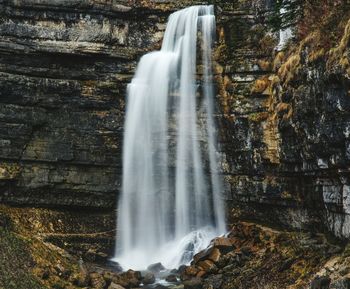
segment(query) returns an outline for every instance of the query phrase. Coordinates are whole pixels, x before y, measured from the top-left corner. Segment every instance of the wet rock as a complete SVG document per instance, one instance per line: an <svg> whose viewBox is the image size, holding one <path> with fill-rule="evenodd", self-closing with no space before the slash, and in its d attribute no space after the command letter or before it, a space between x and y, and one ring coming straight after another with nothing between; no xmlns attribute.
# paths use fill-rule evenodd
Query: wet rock
<svg viewBox="0 0 350 289"><path fill-rule="evenodd" d="M156 277L155 279L155 275L151 272L146 272L142 279L142 283L145 285L147 285L155 283Z"/></svg>
<svg viewBox="0 0 350 289"><path fill-rule="evenodd" d="M141 273L138 271L129 270L126 272L120 273L115 275L112 279L112 283L113 282L127 288L137 287L141 284L142 278Z"/></svg>
<svg viewBox="0 0 350 289"><path fill-rule="evenodd" d="M330 285L331 279L329 277L325 276L319 277L321 276L317 276L313 281L312 279L311 285L311 289L328 289Z"/></svg>
<svg viewBox="0 0 350 289"><path fill-rule="evenodd" d="M165 280L168 282L177 282L177 276L175 274L171 274L167 276Z"/></svg>
<svg viewBox="0 0 350 289"><path fill-rule="evenodd" d="M112 260L109 260L105 263L107 264L107 268L114 272L122 272L123 270L123 269L119 263Z"/></svg>
<svg viewBox="0 0 350 289"><path fill-rule="evenodd" d="M175 273L181 274L180 275L184 273L184 272L187 268L189 266L183 265L181 265L177 270Z"/></svg>
<svg viewBox="0 0 350 289"><path fill-rule="evenodd" d="M193 266L189 266L185 268L180 276L181 276L181 280L188 280L196 276L200 270L197 267Z"/></svg>
<svg viewBox="0 0 350 289"><path fill-rule="evenodd" d="M152 286L152 289L169 289L169 288L161 284L157 284L154 286Z"/></svg>
<svg viewBox="0 0 350 289"><path fill-rule="evenodd" d="M200 261L208 260L208 259L214 262L218 262L221 256L221 253L219 249L215 247L212 246L196 254L193 258L193 263L195 264L199 262Z"/></svg>
<svg viewBox="0 0 350 289"><path fill-rule="evenodd" d="M161 271L167 269L160 263L154 263L156 264L152 264L147 267L147 270L152 272L155 273L159 273Z"/></svg>

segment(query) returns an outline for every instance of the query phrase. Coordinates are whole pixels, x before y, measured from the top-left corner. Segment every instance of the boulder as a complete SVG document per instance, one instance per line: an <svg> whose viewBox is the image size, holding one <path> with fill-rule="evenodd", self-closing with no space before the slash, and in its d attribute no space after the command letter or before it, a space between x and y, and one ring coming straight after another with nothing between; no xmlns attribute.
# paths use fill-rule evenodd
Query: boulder
<svg viewBox="0 0 350 289"><path fill-rule="evenodd" d="M152 264L148 266L147 270L154 273L159 273L161 271L167 269L160 263L154 263L156 264Z"/></svg>
<svg viewBox="0 0 350 289"><path fill-rule="evenodd" d="M119 263L112 260L108 260L106 263L109 270L111 270L111 271L119 273L123 271L123 269Z"/></svg>
<svg viewBox="0 0 350 289"><path fill-rule="evenodd" d="M112 278L112 282L113 282L127 288L137 287L141 284L142 278L141 273L138 271L129 270L126 272L122 272L124 273L117 274Z"/></svg>
<svg viewBox="0 0 350 289"><path fill-rule="evenodd" d="M168 282L177 282L177 276L175 274L171 274L167 276L165 280Z"/></svg>
<svg viewBox="0 0 350 289"><path fill-rule="evenodd" d="M221 257L221 253L219 249L217 248L213 248L213 249L210 254L208 258L210 260L214 262L215 263L219 261Z"/></svg>
<svg viewBox="0 0 350 289"><path fill-rule="evenodd" d="M235 249L230 238L222 237L217 237L219 238L215 238L211 243L211 247L212 246L218 249L219 249L222 254L225 254Z"/></svg>
<svg viewBox="0 0 350 289"><path fill-rule="evenodd" d="M209 260L204 260L206 261L202 261L198 262L197 266L201 269L206 272L212 272L216 270L217 270L217 268L213 262Z"/></svg>
<svg viewBox="0 0 350 289"><path fill-rule="evenodd" d="M188 280L192 278L197 276L197 275L200 270L194 266L189 266L187 267L183 270L183 271L181 275L181 280Z"/></svg>
<svg viewBox="0 0 350 289"><path fill-rule="evenodd" d="M142 283L145 285L147 285L155 283L156 277L155 279L155 275L151 272L146 272L142 279Z"/></svg>
<svg viewBox="0 0 350 289"><path fill-rule="evenodd" d="M193 263L196 264L200 261L208 260L208 259L214 262L218 262L222 254L218 248L212 246L196 254L193 258Z"/></svg>

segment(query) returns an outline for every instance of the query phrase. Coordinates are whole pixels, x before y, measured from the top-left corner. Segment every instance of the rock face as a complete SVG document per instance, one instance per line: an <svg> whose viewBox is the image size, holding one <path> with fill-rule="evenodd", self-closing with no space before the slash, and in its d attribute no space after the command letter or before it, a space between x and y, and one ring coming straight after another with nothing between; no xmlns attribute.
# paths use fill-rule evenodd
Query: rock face
<svg viewBox="0 0 350 289"><path fill-rule="evenodd" d="M102 210L107 210L111 221L114 217L115 200L120 188L122 142L126 86L133 74L138 60L145 52L159 48L168 15L175 10L201 1L101 1L95 0L73 1L22 1L0 0L0 202L16 205L98 209L98 213L92 212L92 218L100 218ZM278 42L277 34L270 31L267 20L274 1L223 1L216 1L217 26L216 72L219 133L227 203L230 219L252 220L290 227L321 230L329 229L342 238L350 235L349 211L350 106L348 74L340 69L329 70L324 54L313 58L308 54L310 43L303 44L298 53L281 55L274 50ZM346 56L348 40L345 33L342 44L335 44Z"/></svg>
<svg viewBox="0 0 350 289"><path fill-rule="evenodd" d="M122 142L126 87L132 76L139 58L145 53L160 47L167 17L172 12L188 5L203 4L207 1L117 0L0 0L0 203L29 207L45 207L36 209L0 207L0 239L10 251L0 249L2 260L8 260L14 255L20 256L10 264L0 262L0 267L21 277L23 284L14 284L19 288L42 288L38 281L51 287L63 278L62 288L70 283L79 287L108 288L138 287L144 280L139 272L129 271L124 273L91 271L83 268L87 262L103 262L113 253L115 230L115 203L120 187ZM220 150L229 220L236 224L229 237L214 240L208 249L196 255L192 264L179 270L185 288L307 288L350 288L350 251L349 246L340 254L341 248L330 243L323 234L300 233L299 229L320 232L329 231L341 238L350 237L350 81L349 47L350 35L349 11L340 7L336 15L331 15L333 31L326 31L327 23L306 32L301 41L295 41L281 52L274 50L278 43L278 33L273 32L267 23L274 0L216 0L217 44L215 58L218 109L216 115L219 128ZM297 233L257 226L256 222L297 230ZM6 278L0 275L0 286L9 282ZM28 275L25 271L33 266L35 270ZM150 274L148 283L155 281ZM175 283L178 274L171 277ZM67 251L76 257L67 256ZM346 1L326 1L340 3Z"/></svg>
<svg viewBox="0 0 350 289"><path fill-rule="evenodd" d="M31 205L68 206L113 208L120 183L121 161L121 145L122 139L126 84L132 77L138 58L147 51L157 47L164 31L164 18L161 13L140 7L127 5L131 1L0 1L0 119L1 123L0 138L0 200L4 202Z"/></svg>
<svg viewBox="0 0 350 289"><path fill-rule="evenodd" d="M322 35L329 33L324 27L317 30L310 30L309 35L299 43L291 44L292 48L279 53L275 49L277 42L276 35L267 32L266 20L268 16L269 6L268 1L255 1L255 6L243 0L240 4L231 6L231 11L224 5L219 24L219 42L217 61L219 96L221 114L219 119L222 149L225 162L228 203L232 220L237 219L255 220L272 224L319 231L329 229L340 237L350 237L349 220L349 135L350 115L349 80L347 71L349 32L347 22L350 13L345 12L329 16L339 21L340 25L334 22L330 29L339 36L328 53L320 48L328 46L322 42Z"/></svg>

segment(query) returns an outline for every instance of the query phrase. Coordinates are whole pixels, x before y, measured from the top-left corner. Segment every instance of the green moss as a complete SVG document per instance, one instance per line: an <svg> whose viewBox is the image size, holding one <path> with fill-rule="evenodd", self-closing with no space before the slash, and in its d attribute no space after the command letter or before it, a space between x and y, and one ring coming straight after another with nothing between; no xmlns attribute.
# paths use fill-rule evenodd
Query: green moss
<svg viewBox="0 0 350 289"><path fill-rule="evenodd" d="M22 239L15 234L3 228L0 228L0 288L7 289L34 289L45 288L39 282L34 275L31 274L31 269L35 266L29 251L27 242Z"/></svg>
<svg viewBox="0 0 350 289"><path fill-rule="evenodd" d="M260 123L258 122L262 122L267 119L268 115L268 113L266 112L260 112L256 113L253 113L248 116L248 119L253 122Z"/></svg>

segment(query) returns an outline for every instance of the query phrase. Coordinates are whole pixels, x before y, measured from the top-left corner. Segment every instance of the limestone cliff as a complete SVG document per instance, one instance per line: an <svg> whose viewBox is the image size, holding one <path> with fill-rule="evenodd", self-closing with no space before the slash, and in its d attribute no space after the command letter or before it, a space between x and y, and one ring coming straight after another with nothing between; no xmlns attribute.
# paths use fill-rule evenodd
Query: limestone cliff
<svg viewBox="0 0 350 289"><path fill-rule="evenodd" d="M88 261L104 260L113 252L113 238L115 234L115 203L120 187L122 142L126 86L133 74L139 58L146 52L159 48L168 15L179 8L195 4L215 3L217 18L217 45L215 54L219 135L228 217L231 222L248 221L276 227L328 233L344 238L350 237L350 127L349 66L350 13L345 1L323 1L327 6L304 7L304 18L294 26L295 36L281 52L276 51L279 33L272 30L269 19L275 1L263 0L208 1L66 0L0 0L0 202L8 205L40 208L34 209L9 209L4 206L0 210L26 229L26 235L31 232L42 241L55 244ZM304 288L313 272L322 268L307 263L307 273L295 268L294 274L301 274ZM312 256L313 263L324 262L333 254L327 246L327 255ZM254 265L258 271L271 270L259 263L261 255L257 254ZM296 247L308 250L303 242L314 237L302 235ZM253 273L246 271L242 288L248 285ZM32 260L26 257L21 260L29 267ZM241 237L243 246L253 240ZM303 255L298 255L295 262L304 262ZM280 256L295 258L285 253L283 246ZM49 265L54 280L58 273ZM12 233L6 236L7 243L13 240ZM235 275L227 280L236 282ZM274 263L267 257L269 267ZM269 243L273 251L274 241ZM288 243L289 249L295 245Z"/></svg>
<svg viewBox="0 0 350 289"><path fill-rule="evenodd" d="M349 237L349 185L350 179L349 134L350 112L348 56L349 38L349 8L345 1L306 1L302 10L303 15L294 27L294 37L282 52L275 51L278 41L267 25L269 14L268 5L258 7L255 11L250 7L233 12L233 16L223 16L220 29L221 34L218 59L220 72L219 83L221 90L219 96L222 106L221 129L223 149L227 162L226 179L230 185L228 191L233 209L231 216L290 227L320 231L329 229L339 237Z"/></svg>

